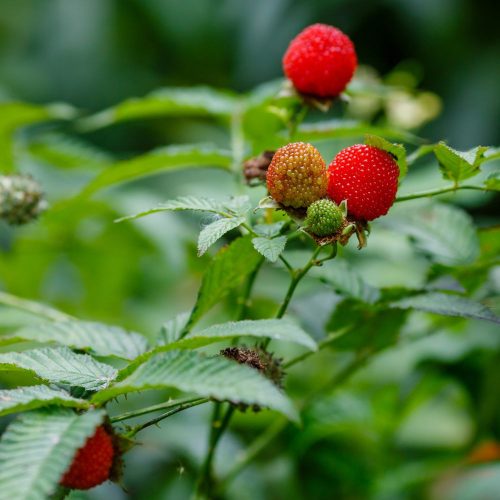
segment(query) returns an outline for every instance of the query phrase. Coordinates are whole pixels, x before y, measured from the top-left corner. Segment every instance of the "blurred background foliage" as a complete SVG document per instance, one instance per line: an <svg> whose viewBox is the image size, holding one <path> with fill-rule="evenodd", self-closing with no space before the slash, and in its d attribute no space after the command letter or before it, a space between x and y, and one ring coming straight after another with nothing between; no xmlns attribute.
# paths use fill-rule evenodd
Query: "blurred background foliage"
<svg viewBox="0 0 500 500"><path fill-rule="evenodd" d="M352 89L384 82L400 89L383 100L372 94L354 96L350 105L336 104L332 113L408 130L434 142L444 138L457 149L500 144L500 38L498 34L498 3L492 0L168 0L2 0L0 12L0 100L69 104L85 114L97 112L130 97L143 95L159 87L207 85L243 92L282 76L281 58L290 39L309 23L322 22L338 26L354 40L362 67ZM500 464L495 461L464 470L472 448L487 439L493 456L500 433L498 383L499 333L494 324L438 318L415 312L403 334L413 341L381 355L343 389L313 403L304 415L304 428L289 427L234 483L227 496L236 499L452 499L499 498ZM208 256L198 259L193 237L206 220L177 214L158 215L135 223L113 224L113 219L180 195L225 197L240 189L225 172L206 170L178 171L136 182L65 207L57 201L79 190L88 180L115 161L131 157L163 145L202 142L227 146L228 132L211 118L167 118L126 122L82 134L72 123L42 124L23 131L19 141L40 155L15 154L15 168L36 175L55 208L37 223L21 228L0 227L0 285L12 294L48 302L75 316L128 326L152 336L168 318L192 306ZM373 286L423 287L432 276L446 275L452 290L461 287L499 312L500 272L490 264L499 256L497 197L481 193L460 193L443 198L467 210L478 227L481 253L475 264L456 266L452 271L418 253L405 236L377 221L368 248L359 253L349 245L343 254ZM189 499L195 469L206 447L207 410L200 407L141 435L143 443L127 456L126 493L111 484L72 498L112 498ZM311 278L305 281L292 305L293 313L319 339L340 296ZM238 415L233 430L224 439L216 462L220 471L227 470L237 452L271 423L272 414ZM290 371L287 387L299 400L310 386L322 385L344 354L324 352L314 361ZM285 292L287 277L281 270L267 266L257 281L253 317L268 317ZM406 193L443 184L434 161L423 160L411 171L403 188ZM318 143L327 161L341 148L356 142L356 136ZM24 314L1 309L3 330L31 320ZM46 145L52 140L75 161L57 155ZM231 301L216 311L219 321L230 317ZM154 404L159 395L133 396L128 403L132 408L139 397ZM2 384L8 387L20 381L2 374ZM250 192L255 202L265 193L260 187ZM290 251L300 262L302 249L291 246ZM246 125L259 129L258 121Z"/></svg>

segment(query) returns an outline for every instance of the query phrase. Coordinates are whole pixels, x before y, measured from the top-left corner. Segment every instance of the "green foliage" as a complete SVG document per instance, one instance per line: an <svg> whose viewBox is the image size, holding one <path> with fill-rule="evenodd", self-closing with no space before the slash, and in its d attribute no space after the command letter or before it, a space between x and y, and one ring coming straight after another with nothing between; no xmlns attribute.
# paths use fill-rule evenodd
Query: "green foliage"
<svg viewBox="0 0 500 500"><path fill-rule="evenodd" d="M198 295L197 300L190 317L189 322L191 325L197 322L201 317L204 314L223 299L228 293L236 287L242 284L244 280L256 267L260 261L260 257L258 253L254 251L250 237L246 236L235 240L229 245L219 251L211 263L204 275Z"/></svg>
<svg viewBox="0 0 500 500"><path fill-rule="evenodd" d="M252 243L255 249L268 260L273 263L277 261L279 257L283 252L285 248L287 240L287 237L283 235L273 238L260 237L256 237L252 239Z"/></svg>
<svg viewBox="0 0 500 500"><path fill-rule="evenodd" d="M7 344L30 340L42 343L58 343L69 347L88 351L99 356L114 356L125 359L133 359L147 350L148 344L146 339L138 333L130 332L118 327L105 325L95 322L73 321L69 320L59 322L35 324L27 326L10 335L0 336L0 344Z"/></svg>
<svg viewBox="0 0 500 500"><path fill-rule="evenodd" d="M473 262L477 258L479 251L479 245L477 235L471 217L461 209L448 205L441 204L427 203L388 220L387 225L411 237L418 249L426 254L435 262L447 265L459 265Z"/></svg>
<svg viewBox="0 0 500 500"><path fill-rule="evenodd" d="M174 388L223 401L228 400L233 402L268 407L283 413L293 420L298 420L297 413L289 399L270 381L254 369L234 362L219 356L213 357L207 357L190 351L173 351L175 352L158 354L139 366L132 374L105 390L101 391L94 396L92 401L99 403L106 401L121 394L150 389Z"/></svg>
<svg viewBox="0 0 500 500"><path fill-rule="evenodd" d="M199 331L192 332L181 339L170 343L166 343L160 350L187 349L192 349L219 342L244 337L266 338L296 343L314 351L317 347L313 339L301 328L294 322L287 319L270 319L268 320L248 320L218 324Z"/></svg>
<svg viewBox="0 0 500 500"><path fill-rule="evenodd" d="M115 369L108 365L98 362L88 355L75 354L70 349L63 347L43 348L17 352L12 352L0 354L0 370L25 370L31 372L39 378L47 382L69 387L80 387L91 391L101 389L108 386L115 377L117 373Z"/></svg>
<svg viewBox="0 0 500 500"><path fill-rule="evenodd" d="M441 168L444 178L451 180L456 183L474 176L479 173L480 165L485 159L484 154L488 148L481 146L477 147L465 152L455 150L441 142L434 147L434 152Z"/></svg>
<svg viewBox="0 0 500 500"><path fill-rule="evenodd" d="M23 413L5 431L0 442L0 498L43 499L53 495L75 452L104 420L115 424L138 416L146 419L138 425L114 428L128 437L183 410L209 402L214 406L206 461L200 469L199 492L208 485L209 494L238 498L227 485L275 438L280 444L269 448L267 466L286 461L294 472L305 472L299 495L320 496L333 479L340 496L415 497L435 479L428 476L436 456L464 464L475 435L499 436L498 399L489 389L498 381L498 340L491 333L498 323L498 217L489 211L487 191L498 191L498 148L477 147L462 153L441 142L429 145L412 132L395 127L386 108L403 97L415 103L422 96L416 88L404 89L396 82L355 80L347 91L349 117L368 104L375 110L356 120L342 116L343 105L333 102L335 119L314 114L305 122L306 104L326 111L327 103L301 98L280 80L241 95L205 87L161 89L63 125L62 121L75 118L72 108L12 103L1 104L0 139L5 169L36 169L53 206L40 221L18 232L9 229L1 233L0 284L11 293L0 292L0 415ZM328 161L342 147L365 136L366 143L388 151L397 161L406 192L397 202L456 192L441 204L429 200L391 207L389 214L369 227L358 220L321 246L304 232L304 212L289 212L265 195L261 186L251 190L242 185L244 175L253 187L265 178L265 164L253 177L241 172L245 160L293 141L314 141ZM157 117L181 139L211 140L216 144L166 144L164 131L140 144L141 153L134 156L135 145L122 144L115 153L95 144L114 144L113 127L150 126ZM265 429L272 414L256 418L249 412L238 420L230 451L230 470L224 478L212 465L218 443L235 411L249 408L271 408L293 421L303 420L303 429L286 429L283 416ZM161 438L194 469L200 466L190 448L206 413L193 411L189 426L182 418L163 428ZM429 439L421 407L429 407L437 430L466 426L454 451L427 451ZM191 224L185 224L181 216L135 224L111 224L157 213L191 211L201 220L197 246ZM384 350L383 368L368 363L368 376L349 382L348 378ZM356 255L349 239L351 229L361 238L371 231L367 249ZM438 167L448 184L422 192L415 187L439 176ZM470 375L481 389L471 404L463 395ZM137 395L127 403L117 396L149 390L152 405ZM230 350L232 359L200 352L204 347ZM434 398L445 401L447 414L435 416ZM52 126L31 127L19 141L18 129L48 121ZM188 393L185 399L165 400L165 393ZM89 197L109 187L117 188L93 202ZM271 491L270 496L293 497L292 490ZM178 492L161 485L161 495L174 497ZM152 343L134 330L158 334ZM256 481L268 486L263 474L253 474ZM145 154L155 137L163 142ZM166 481L177 477L164 466ZM35 377L48 385L27 385ZM302 402L300 417L292 399ZM482 320L480 330L467 319ZM246 451L241 443L254 435ZM160 490L139 494L155 497ZM475 185L463 182L477 175ZM217 241L220 249L207 252Z"/></svg>
<svg viewBox="0 0 500 500"><path fill-rule="evenodd" d="M93 433L103 420L105 413L100 410L92 410L79 415L70 410L62 409L39 410L24 414L11 424L2 436L0 443L0 481L2 485L0 496L2 500L12 499L27 500L42 500L55 493L60 479L71 463L75 453Z"/></svg>
<svg viewBox="0 0 500 500"><path fill-rule="evenodd" d="M160 148L135 158L117 163L105 170L96 177L83 189L81 196L89 196L101 189L125 182L129 182L165 171L172 171L188 167L199 168L216 168L228 170L231 164L231 156L227 151L206 145L190 145L188 146L172 146Z"/></svg>
<svg viewBox="0 0 500 500"><path fill-rule="evenodd" d="M90 405L87 401L70 396L67 392L57 389L53 389L43 385L21 387L16 389L6 390L0 390L0 415L3 415L25 411L53 405L61 406L65 406L83 409L87 409Z"/></svg>
<svg viewBox="0 0 500 500"><path fill-rule="evenodd" d="M496 323L500 323L500 317L496 315L485 306L479 303L460 296L435 292L413 296L391 303L391 307L403 309L414 309L442 315L446 316L459 317L490 321Z"/></svg>

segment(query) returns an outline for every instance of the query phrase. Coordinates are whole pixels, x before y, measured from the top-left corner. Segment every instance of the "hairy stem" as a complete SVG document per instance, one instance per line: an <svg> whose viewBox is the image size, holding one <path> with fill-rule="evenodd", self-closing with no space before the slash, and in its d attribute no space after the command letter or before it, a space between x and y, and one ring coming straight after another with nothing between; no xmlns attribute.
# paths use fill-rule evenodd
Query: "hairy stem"
<svg viewBox="0 0 500 500"><path fill-rule="evenodd" d="M199 399L189 402L184 403L169 411L160 415L157 417L142 424L136 426L130 429L126 434L127 438L131 438L139 432L144 429L152 425L158 424L161 421L169 417L186 409L203 404L210 400L207 398L199 398Z"/></svg>
<svg viewBox="0 0 500 500"><path fill-rule="evenodd" d="M460 190L468 190L491 191L495 191L484 186L468 185L458 185L444 188L440 188L421 192L403 196L396 198L395 202L399 202L422 198L435 196L446 193L453 192Z"/></svg>
<svg viewBox="0 0 500 500"><path fill-rule="evenodd" d="M162 410L164 410L202 400L205 402L209 400L205 398L196 397L198 398L190 398L178 400L171 400L155 405L128 412L115 416L110 419L112 423L121 421L151 413Z"/></svg>

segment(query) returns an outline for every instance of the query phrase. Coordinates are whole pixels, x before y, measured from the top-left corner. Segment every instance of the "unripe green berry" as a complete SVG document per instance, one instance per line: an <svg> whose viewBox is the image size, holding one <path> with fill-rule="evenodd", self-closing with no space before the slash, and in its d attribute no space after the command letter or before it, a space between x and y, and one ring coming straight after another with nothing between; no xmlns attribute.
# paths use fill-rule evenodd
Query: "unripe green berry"
<svg viewBox="0 0 500 500"><path fill-rule="evenodd" d="M344 215L341 208L332 201L328 199L321 199L311 204L308 208L305 223L307 229L314 234L321 237L331 235L339 231L342 227L344 223Z"/></svg>
<svg viewBox="0 0 500 500"><path fill-rule="evenodd" d="M46 209L47 204L43 197L43 193L40 185L34 180L30 176L14 174L15 175L4 175L0 176L0 218L12 225L17 225L24 224L36 218L42 212Z"/></svg>

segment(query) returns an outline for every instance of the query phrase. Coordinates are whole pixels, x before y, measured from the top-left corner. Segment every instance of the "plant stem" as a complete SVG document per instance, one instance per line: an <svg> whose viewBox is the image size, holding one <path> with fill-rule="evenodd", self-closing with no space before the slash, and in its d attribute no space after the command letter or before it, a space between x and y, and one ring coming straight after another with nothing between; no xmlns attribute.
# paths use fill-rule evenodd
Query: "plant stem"
<svg viewBox="0 0 500 500"><path fill-rule="evenodd" d="M457 186L452 186L444 188L440 188L421 192L403 196L396 198L395 202L399 202L422 198L435 196L446 193L453 192L460 190L468 190L491 191L495 191L484 186L468 185L459 185Z"/></svg>
<svg viewBox="0 0 500 500"><path fill-rule="evenodd" d="M264 257L262 257L260 261L255 268L248 278L246 284L243 296L239 305L238 311L236 315L236 320L238 321L245 318L247 316L250 303L250 298L253 287L258 273L264 262Z"/></svg>
<svg viewBox="0 0 500 500"><path fill-rule="evenodd" d="M287 418L278 418L249 446L241 456L237 457L236 461L233 466L222 480L219 486L218 491L222 492L233 479L257 456L285 429L288 424Z"/></svg>
<svg viewBox="0 0 500 500"><path fill-rule="evenodd" d="M186 409L208 402L210 400L207 398L199 398L199 399L189 402L184 403L173 409L165 413L164 413L153 419L144 423L131 428L126 434L127 438L131 438L139 432L144 429L152 425L154 425L167 418Z"/></svg>
<svg viewBox="0 0 500 500"><path fill-rule="evenodd" d="M313 253L311 257L305 266L301 269L296 271L292 274L292 278L284 300L279 309L276 315L276 318L282 318L286 312L295 290L297 286L302 279L313 266L317 264L316 260L315 260L321 250L322 247L318 246Z"/></svg>
<svg viewBox="0 0 500 500"><path fill-rule="evenodd" d="M157 411L163 410L190 403L201 400L208 401L208 399L204 398L197 397L195 398L190 398L178 400L171 400L155 405L124 413L120 415L115 416L110 419L112 423L121 421L140 416Z"/></svg>
<svg viewBox="0 0 500 500"><path fill-rule="evenodd" d="M209 444L208 451L201 469L201 474L197 486L197 491L200 496L209 496L213 489L215 479L213 473L213 463L218 443L228 426L232 416L235 410L234 406L230 405L223 417L222 421L220 421L220 415L222 407L222 403L216 403L213 415L209 438Z"/></svg>

